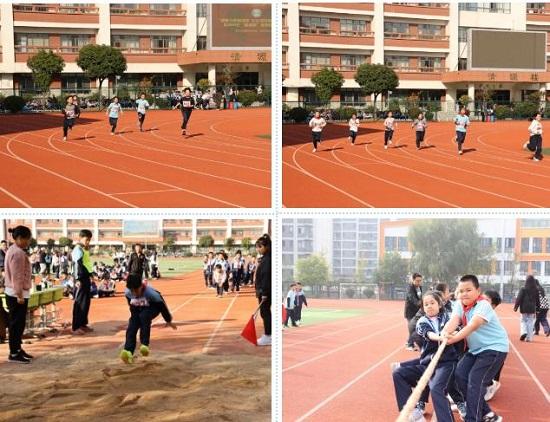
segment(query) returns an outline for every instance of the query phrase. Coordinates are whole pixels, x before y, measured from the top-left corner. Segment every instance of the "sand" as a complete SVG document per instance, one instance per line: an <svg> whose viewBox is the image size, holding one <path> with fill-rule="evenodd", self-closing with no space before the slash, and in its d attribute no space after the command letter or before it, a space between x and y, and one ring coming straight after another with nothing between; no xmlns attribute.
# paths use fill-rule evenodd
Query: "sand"
<svg viewBox="0 0 550 422"><path fill-rule="evenodd" d="M124 365L111 350L89 347L85 354L78 348L64 348L41 356L30 365L0 364L0 421L72 421L81 419L87 421L138 421L153 417L155 421L271 421L271 361L264 357L229 355L220 356L195 353L177 354L152 350L150 357L136 359L133 365Z"/></svg>

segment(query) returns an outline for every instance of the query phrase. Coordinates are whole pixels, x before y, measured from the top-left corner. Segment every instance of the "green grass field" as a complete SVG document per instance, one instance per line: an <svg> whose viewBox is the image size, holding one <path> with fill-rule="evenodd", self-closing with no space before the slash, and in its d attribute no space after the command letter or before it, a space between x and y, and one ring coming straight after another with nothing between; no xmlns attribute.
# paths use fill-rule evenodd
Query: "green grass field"
<svg viewBox="0 0 550 422"><path fill-rule="evenodd" d="M180 258L169 258L159 257L159 268L162 278L167 278L180 276L203 268L202 258L198 257ZM114 260L110 257L93 257L92 260L103 262L108 265L112 264Z"/></svg>
<svg viewBox="0 0 550 422"><path fill-rule="evenodd" d="M332 309L314 308L310 309L306 307L302 307L302 320L301 322L303 326L320 324L321 323L330 322L342 319L350 318L370 313L369 310L348 309L344 310L340 309Z"/></svg>

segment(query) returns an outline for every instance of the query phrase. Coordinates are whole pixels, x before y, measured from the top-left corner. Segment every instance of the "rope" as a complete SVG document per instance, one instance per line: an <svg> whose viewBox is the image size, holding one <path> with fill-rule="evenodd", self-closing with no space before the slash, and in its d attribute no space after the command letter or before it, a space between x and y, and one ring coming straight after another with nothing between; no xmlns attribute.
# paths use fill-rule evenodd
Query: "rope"
<svg viewBox="0 0 550 422"><path fill-rule="evenodd" d="M445 347L446 347L448 339L446 337L438 348L430 363L415 387L396 421L397 422L408 422L408 418L410 414L414 409L422 393L428 384L430 379L435 371L436 367Z"/></svg>

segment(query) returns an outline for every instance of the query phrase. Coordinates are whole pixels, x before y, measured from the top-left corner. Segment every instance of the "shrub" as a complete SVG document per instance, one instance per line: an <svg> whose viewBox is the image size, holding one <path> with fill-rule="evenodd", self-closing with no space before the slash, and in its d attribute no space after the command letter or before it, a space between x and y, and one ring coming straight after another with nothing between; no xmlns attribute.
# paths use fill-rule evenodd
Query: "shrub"
<svg viewBox="0 0 550 422"><path fill-rule="evenodd" d="M169 109L171 108L171 104L169 99L167 98L159 98L152 99L152 101L148 100L148 101L152 106L153 102L159 109Z"/></svg>
<svg viewBox="0 0 550 422"><path fill-rule="evenodd" d="M502 105L498 105L495 109L495 117L500 120L507 119L505 118L509 118L513 115L512 114L510 107Z"/></svg>
<svg viewBox="0 0 550 422"><path fill-rule="evenodd" d="M209 88L210 84L209 80L204 78L202 79L200 79L197 83L197 85L201 91L205 91Z"/></svg>
<svg viewBox="0 0 550 422"><path fill-rule="evenodd" d="M190 251L186 251L184 254L185 257L192 257L193 255L194 254Z"/></svg>
<svg viewBox="0 0 550 422"><path fill-rule="evenodd" d="M373 298L375 295L375 291L371 289L367 288L366 287L363 291L363 295L369 299Z"/></svg>
<svg viewBox="0 0 550 422"><path fill-rule="evenodd" d="M255 91L249 90L242 90L244 91L240 91L238 96L238 100L242 105L246 107L251 105L251 104L257 100L257 95Z"/></svg>
<svg viewBox="0 0 550 422"><path fill-rule="evenodd" d="M417 118L419 113L423 111L417 106L412 106L408 108L407 113L409 118L415 120L413 119Z"/></svg>
<svg viewBox="0 0 550 422"><path fill-rule="evenodd" d="M430 110L426 111L425 114L426 120L428 120L429 121L434 119L434 112Z"/></svg>
<svg viewBox="0 0 550 422"><path fill-rule="evenodd" d="M290 110L289 113L290 118L296 122L297 123L305 122L309 114L309 113L305 108L299 107L295 107Z"/></svg>
<svg viewBox="0 0 550 422"><path fill-rule="evenodd" d="M342 107L338 109L337 108L335 119L338 120L343 120L347 121L351 118L352 114L357 113L357 109L350 107Z"/></svg>
<svg viewBox="0 0 550 422"><path fill-rule="evenodd" d="M16 113L21 111L25 105L26 103L25 99L19 96L13 95L9 96L4 99L4 107L12 113Z"/></svg>
<svg viewBox="0 0 550 422"><path fill-rule="evenodd" d="M513 113L514 117L521 118L526 118L530 117L539 110L539 105L531 102L520 102L515 104L514 105L514 111Z"/></svg>
<svg viewBox="0 0 550 422"><path fill-rule="evenodd" d="M266 88L262 90L262 93L257 96L257 100L261 102L263 102L269 104L271 103L271 88Z"/></svg>
<svg viewBox="0 0 550 422"><path fill-rule="evenodd" d="M345 291L345 295L349 298L351 299L352 298L355 296L355 289L351 288L347 288Z"/></svg>
<svg viewBox="0 0 550 422"><path fill-rule="evenodd" d="M400 112L400 107L399 100L395 98L391 99L390 99L389 105L388 107L388 111L392 111L393 113L398 112Z"/></svg>

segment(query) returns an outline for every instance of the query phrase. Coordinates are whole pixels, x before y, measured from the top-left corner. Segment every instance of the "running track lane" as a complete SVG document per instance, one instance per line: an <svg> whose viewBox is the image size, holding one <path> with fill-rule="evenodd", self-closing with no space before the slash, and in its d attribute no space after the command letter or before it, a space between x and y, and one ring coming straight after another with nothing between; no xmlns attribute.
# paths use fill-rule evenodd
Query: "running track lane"
<svg viewBox="0 0 550 422"><path fill-rule="evenodd" d="M400 302L375 302L347 301L338 303L341 309L370 307L376 309L379 313L365 317L337 321L325 326L325 330L314 330L312 326L285 331L283 351L284 391L283 412L285 420L294 421L300 420L319 421L323 420L385 422L393 420L397 415L393 385L390 374L389 363L414 358L416 354L404 350L404 340L407 335ZM550 370L539 363L544 361L550 342L546 337L536 337L535 343L528 344L519 342L519 316L513 313L510 305L500 305L498 312L513 344L529 366L542 386L542 390L527 372L516 353L511 349L502 374L502 386L490 405L507 420L544 421L549 403L544 394L550 384ZM336 301L312 300L311 306L323 308ZM395 317L399 323L391 336L380 331L392 326ZM361 337L372 335L366 342L362 342ZM362 344L362 348L357 349L353 343ZM347 371L350 366L356 370ZM324 354L323 358L315 359ZM524 404L529 403L528 409Z"/></svg>
<svg viewBox="0 0 550 422"><path fill-rule="evenodd" d="M525 122L500 122L494 124L474 123L469 130L464 147L468 152L459 157L453 140L454 126L450 123L431 123L426 134L426 143L431 147L416 151L413 131L408 124L400 122L389 150L383 149L383 135L379 124L368 123L361 129L355 147L348 143L346 125L328 125L323 134L324 139L317 153L311 153L310 132L306 125L285 125L283 131L283 202L286 207L470 207L550 207L550 166L547 160L536 163L529 160L532 154L520 149L527 136ZM308 194L313 190L322 193L310 199Z"/></svg>
<svg viewBox="0 0 550 422"><path fill-rule="evenodd" d="M178 111L150 111L145 123L146 133L137 132L135 112L126 112L119 122L120 135L110 136L104 113L84 113L86 124L76 124L67 142L61 142L61 128L52 126L52 115L3 116L7 128L0 137L0 164L12 171L14 177L4 178L0 190L0 206L65 207L269 207L271 194L271 141L259 137L270 133L270 109L248 109L236 111L195 111L191 120L191 137L181 137L179 125L180 115ZM57 116L61 126L61 117Z"/></svg>

